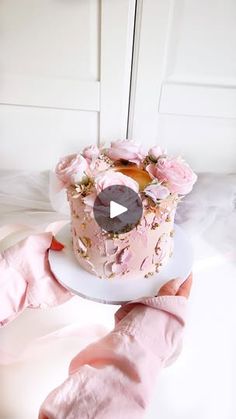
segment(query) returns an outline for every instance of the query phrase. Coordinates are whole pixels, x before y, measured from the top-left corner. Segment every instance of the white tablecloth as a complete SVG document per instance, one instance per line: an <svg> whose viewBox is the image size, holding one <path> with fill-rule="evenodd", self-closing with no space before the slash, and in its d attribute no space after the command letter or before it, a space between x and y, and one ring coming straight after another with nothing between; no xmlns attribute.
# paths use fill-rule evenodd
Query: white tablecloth
<svg viewBox="0 0 236 419"><path fill-rule="evenodd" d="M194 190L180 205L176 219L189 233L195 250L194 281L191 298L189 302L189 316L182 354L175 364L163 371L158 380L146 419L232 419L236 417L236 401L235 397L236 377L236 175L224 175L202 174ZM103 305L76 297L57 308L42 310L27 310L11 324L0 330L0 351L11 354L16 362L0 366L0 419L36 419L39 406L49 391L66 379L69 360L85 345L110 330L113 324L113 315L118 307ZM49 173L12 172L2 171L0 175L0 226L12 223L28 224L42 229L51 222L67 218L65 203L49 192ZM28 233L24 231L10 236L0 244L2 250Z"/></svg>

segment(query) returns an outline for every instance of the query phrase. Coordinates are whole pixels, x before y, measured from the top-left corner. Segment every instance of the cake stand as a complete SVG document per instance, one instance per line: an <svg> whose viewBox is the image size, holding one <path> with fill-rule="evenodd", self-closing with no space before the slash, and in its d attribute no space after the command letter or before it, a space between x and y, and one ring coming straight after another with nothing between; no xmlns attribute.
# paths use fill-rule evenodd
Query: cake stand
<svg viewBox="0 0 236 419"><path fill-rule="evenodd" d="M175 224L174 247L173 254L168 263L161 271L161 272L147 278L139 277L135 279L102 279L93 275L81 268L73 253L70 229L70 225L66 225L55 237L66 246L62 251L57 251L49 250L49 261L51 269L56 278L62 285L73 293L85 298L101 303L112 304L122 304L132 300L144 297L156 295L161 286L169 280L177 277L185 280L191 271L193 262L193 250L190 242L183 230Z"/></svg>

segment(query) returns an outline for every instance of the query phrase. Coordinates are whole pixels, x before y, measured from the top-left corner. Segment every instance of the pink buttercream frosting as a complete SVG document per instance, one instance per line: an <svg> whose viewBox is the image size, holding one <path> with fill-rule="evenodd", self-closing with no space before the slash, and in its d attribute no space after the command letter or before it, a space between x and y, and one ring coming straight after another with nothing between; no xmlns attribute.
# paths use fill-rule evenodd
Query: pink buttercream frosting
<svg viewBox="0 0 236 419"><path fill-rule="evenodd" d="M109 148L93 145L87 147L80 153L67 156L59 162L56 168L56 173L62 185L66 188L71 210L73 249L80 265L88 271L102 278L128 278L152 275L160 270L168 261L173 249L173 227L176 208L180 198L179 195L185 195L191 191L197 177L190 167L182 158L169 156L160 146L154 146L145 154L139 144L130 140L118 140L112 142ZM113 185L127 186L138 194L143 206L143 214L136 227L126 233L110 234L101 229L93 216L93 205L98 194ZM129 195L124 193L121 198L129 200Z"/></svg>
<svg viewBox="0 0 236 419"><path fill-rule="evenodd" d="M144 208L143 215L138 225L130 232L121 234L117 237L113 237L101 229L93 217L92 213L86 211L86 205L82 197L73 198L73 189L68 189L68 197L71 209L72 225L72 236L75 255L80 265L86 270L96 275L101 278L109 279L114 278L137 278L152 275L156 272L159 272L168 261L173 249L173 228L175 211L177 203L176 196L172 196L164 206L157 209Z"/></svg>

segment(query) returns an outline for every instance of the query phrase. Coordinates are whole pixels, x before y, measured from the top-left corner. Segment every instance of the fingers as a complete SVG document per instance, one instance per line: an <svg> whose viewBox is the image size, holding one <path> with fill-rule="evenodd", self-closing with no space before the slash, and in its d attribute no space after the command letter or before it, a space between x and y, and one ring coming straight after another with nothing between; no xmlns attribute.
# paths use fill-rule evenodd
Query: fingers
<svg viewBox="0 0 236 419"><path fill-rule="evenodd" d="M192 272L187 279L182 283L183 280L178 278L176 279L172 279L162 286L158 293L158 296L175 296L175 295L179 296L183 296L187 298L188 298L190 293L192 282Z"/></svg>
<svg viewBox="0 0 236 419"><path fill-rule="evenodd" d="M182 280L180 279L172 279L162 286L158 293L158 296L172 295L176 295L177 292L181 284Z"/></svg>
<svg viewBox="0 0 236 419"><path fill-rule="evenodd" d="M182 284L179 288L179 289L176 295L180 296L184 296L184 297L188 298L190 294L192 283L192 272L188 277Z"/></svg>
<svg viewBox="0 0 236 419"><path fill-rule="evenodd" d="M63 244L56 240L54 236L53 235L50 247L50 249L57 251L59 251L63 250L64 246Z"/></svg>

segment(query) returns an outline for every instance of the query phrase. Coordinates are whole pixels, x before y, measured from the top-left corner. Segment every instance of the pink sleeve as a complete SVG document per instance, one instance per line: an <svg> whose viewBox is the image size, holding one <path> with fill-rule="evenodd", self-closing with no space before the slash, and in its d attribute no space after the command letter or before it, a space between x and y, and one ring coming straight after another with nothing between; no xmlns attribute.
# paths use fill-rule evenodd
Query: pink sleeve
<svg viewBox="0 0 236 419"><path fill-rule="evenodd" d="M9 248L0 255L0 327L5 325L12 320L27 307L31 308L52 306L64 302L72 295L62 287L57 281L50 270L47 255L47 250L49 249L52 239L52 233L43 233L30 236L26 239Z"/></svg>
<svg viewBox="0 0 236 419"><path fill-rule="evenodd" d="M81 352L72 360L69 370L69 376L64 383L50 393L44 402L40 410L39 419L70 419L74 418L87 419L119 419L128 418L137 419L143 417L156 377L161 368L170 362L178 351L182 335L187 299L175 296L147 298L128 304L120 308L116 314L116 325L113 331L100 340L90 345Z"/></svg>

